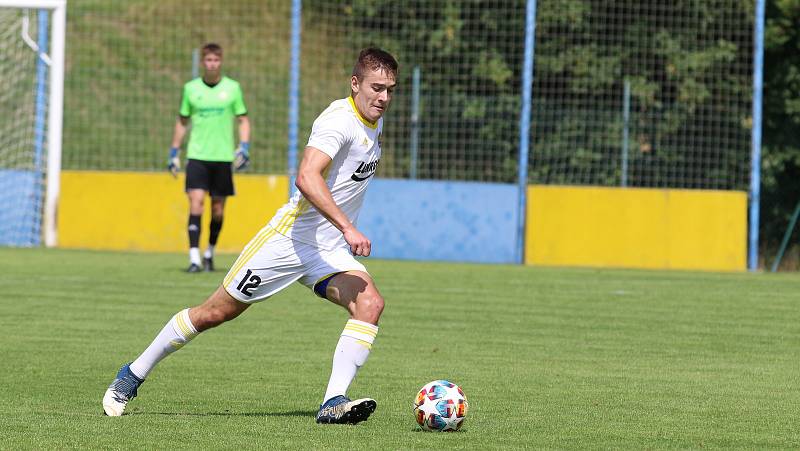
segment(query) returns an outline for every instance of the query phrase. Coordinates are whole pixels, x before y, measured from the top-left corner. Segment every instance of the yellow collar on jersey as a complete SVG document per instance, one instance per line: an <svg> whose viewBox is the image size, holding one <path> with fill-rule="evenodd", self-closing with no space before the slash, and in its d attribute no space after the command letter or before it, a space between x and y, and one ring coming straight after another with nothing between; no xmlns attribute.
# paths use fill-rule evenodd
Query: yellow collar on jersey
<svg viewBox="0 0 800 451"><path fill-rule="evenodd" d="M361 115L353 100L352 96L348 96L348 100L355 113L357 117L361 122L367 126L372 129L376 129L378 124L377 121L373 123L369 121Z"/></svg>

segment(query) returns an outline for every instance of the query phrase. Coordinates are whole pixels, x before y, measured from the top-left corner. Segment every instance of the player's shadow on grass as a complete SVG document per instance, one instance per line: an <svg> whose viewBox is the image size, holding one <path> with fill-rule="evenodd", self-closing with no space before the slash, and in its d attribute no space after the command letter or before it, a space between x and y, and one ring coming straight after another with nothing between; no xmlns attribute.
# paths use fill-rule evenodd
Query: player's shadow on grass
<svg viewBox="0 0 800 451"><path fill-rule="evenodd" d="M171 416L197 416L201 417L212 416L249 417L315 417L317 411L305 410L294 410L296 411L276 412L232 412L228 411L218 412L131 412L135 415L148 415Z"/></svg>

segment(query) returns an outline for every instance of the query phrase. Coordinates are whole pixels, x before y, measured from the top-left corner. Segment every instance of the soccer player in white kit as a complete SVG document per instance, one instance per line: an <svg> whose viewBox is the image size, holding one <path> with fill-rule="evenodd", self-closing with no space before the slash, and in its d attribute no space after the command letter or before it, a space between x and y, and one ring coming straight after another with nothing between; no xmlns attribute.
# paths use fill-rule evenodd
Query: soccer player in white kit
<svg viewBox="0 0 800 451"><path fill-rule="evenodd" d="M355 227L366 189L381 158L382 116L390 104L396 83L398 65L393 56L377 47L361 50L351 77L351 96L335 101L316 119L298 171L296 183L298 191L244 249L218 289L201 305L178 312L137 359L121 368L103 398L104 413L110 416L121 416L128 402L136 396L140 385L159 361L184 345L201 332L235 318L253 303L266 299L297 281L313 290L317 295L344 307L350 315L335 349L330 380L315 420L319 423L337 423L354 424L367 419L377 406L375 400L368 398L349 400L346 392L357 371L366 361L378 330L378 321L384 307L384 301L368 272L353 256L370 256L371 241Z"/></svg>

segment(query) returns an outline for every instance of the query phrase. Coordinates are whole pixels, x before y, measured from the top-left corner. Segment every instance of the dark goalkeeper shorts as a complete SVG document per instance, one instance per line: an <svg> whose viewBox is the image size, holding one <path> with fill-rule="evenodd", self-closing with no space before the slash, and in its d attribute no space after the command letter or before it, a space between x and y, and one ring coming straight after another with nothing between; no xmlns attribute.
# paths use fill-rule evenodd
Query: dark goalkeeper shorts
<svg viewBox="0 0 800 451"><path fill-rule="evenodd" d="M186 165L186 182L185 187L186 191L193 189L201 189L210 193L211 197L223 197L235 195L232 172L232 164L229 162L218 162L189 159Z"/></svg>

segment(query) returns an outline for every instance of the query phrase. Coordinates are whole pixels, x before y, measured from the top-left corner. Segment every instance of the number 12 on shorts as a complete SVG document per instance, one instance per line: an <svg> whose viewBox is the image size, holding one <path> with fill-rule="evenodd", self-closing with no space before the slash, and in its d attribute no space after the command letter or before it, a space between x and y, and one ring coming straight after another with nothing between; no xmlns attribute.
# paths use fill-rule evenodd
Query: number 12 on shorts
<svg viewBox="0 0 800 451"><path fill-rule="evenodd" d="M240 292L247 296L252 296L251 290L258 287L261 282L261 278L259 276L252 274L252 270L248 269L246 273L238 285L237 288Z"/></svg>

